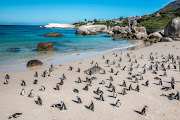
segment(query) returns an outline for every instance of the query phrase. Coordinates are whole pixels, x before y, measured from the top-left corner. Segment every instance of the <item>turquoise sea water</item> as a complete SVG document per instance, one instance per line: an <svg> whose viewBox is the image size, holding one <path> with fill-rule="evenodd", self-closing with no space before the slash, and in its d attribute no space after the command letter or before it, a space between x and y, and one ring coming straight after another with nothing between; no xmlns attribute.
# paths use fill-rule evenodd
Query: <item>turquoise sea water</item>
<svg viewBox="0 0 180 120"><path fill-rule="evenodd" d="M77 29L63 28L40 28L37 26L26 26L18 25L10 26L12 25L9 25L5 26L0 26L0 66L15 64L18 64L26 61L32 59L46 59L50 57L48 56L54 57L52 56L67 55L77 53L94 52L105 51L110 49L119 48L123 48L134 45L139 44L139 41L135 40L131 40L119 39L117 41L113 41L111 37L103 37L107 35L108 34L101 34L89 36L85 36L77 35L75 34ZM40 52L36 51L37 45L41 42L50 42L54 43L56 50L52 52ZM65 37L46 37L42 36L43 34L48 33L54 33L52 32L57 32L61 33ZM18 48L16 49L10 49L12 48Z"/></svg>

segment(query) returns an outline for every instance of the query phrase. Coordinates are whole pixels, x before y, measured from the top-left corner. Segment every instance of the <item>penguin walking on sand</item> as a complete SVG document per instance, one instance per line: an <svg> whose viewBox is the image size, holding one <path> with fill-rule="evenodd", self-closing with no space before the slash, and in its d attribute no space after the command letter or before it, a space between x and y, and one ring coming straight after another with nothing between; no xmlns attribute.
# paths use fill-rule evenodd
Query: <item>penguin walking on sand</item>
<svg viewBox="0 0 180 120"><path fill-rule="evenodd" d="M21 85L22 86L26 86L26 84L24 80L22 80Z"/></svg>
<svg viewBox="0 0 180 120"><path fill-rule="evenodd" d="M28 95L28 97L33 98L34 96L33 88Z"/></svg>
<svg viewBox="0 0 180 120"><path fill-rule="evenodd" d="M130 92L133 88L132 87L132 85L131 83L128 89Z"/></svg>
<svg viewBox="0 0 180 120"><path fill-rule="evenodd" d="M141 115L146 115L146 113L148 108L149 107L145 105L141 112Z"/></svg>
<svg viewBox="0 0 180 120"><path fill-rule="evenodd" d="M25 94L25 90L23 89L22 88L20 95L24 96Z"/></svg>
<svg viewBox="0 0 180 120"><path fill-rule="evenodd" d="M38 77L38 72L36 70L34 77Z"/></svg>
<svg viewBox="0 0 180 120"><path fill-rule="evenodd" d="M89 107L90 110L94 112L94 104L91 100L91 103Z"/></svg>
<svg viewBox="0 0 180 120"><path fill-rule="evenodd" d="M81 99L78 95L77 97L78 101L76 102L81 103L82 103Z"/></svg>
<svg viewBox="0 0 180 120"><path fill-rule="evenodd" d="M61 110L67 110L67 108L64 102L65 101L61 101Z"/></svg>
<svg viewBox="0 0 180 120"><path fill-rule="evenodd" d="M137 86L135 89L135 91L139 92L140 89L138 83Z"/></svg>
<svg viewBox="0 0 180 120"><path fill-rule="evenodd" d="M122 93L122 95L126 95L127 93L126 92L126 88L123 88Z"/></svg>
<svg viewBox="0 0 180 120"><path fill-rule="evenodd" d="M60 87L58 83L56 86L56 90L60 90Z"/></svg>
<svg viewBox="0 0 180 120"><path fill-rule="evenodd" d="M113 98L116 98L117 96L117 92L113 92Z"/></svg>
<svg viewBox="0 0 180 120"><path fill-rule="evenodd" d="M100 94L99 100L104 101L104 99L103 94Z"/></svg>
<svg viewBox="0 0 180 120"><path fill-rule="evenodd" d="M21 113L16 113L8 117L8 119L17 118L21 116L23 114Z"/></svg>
<svg viewBox="0 0 180 120"><path fill-rule="evenodd" d="M38 90L42 91L45 91L45 86L41 86L42 87Z"/></svg>
<svg viewBox="0 0 180 120"><path fill-rule="evenodd" d="M88 86L86 85L84 89L84 90L88 91Z"/></svg>
<svg viewBox="0 0 180 120"><path fill-rule="evenodd" d="M40 97L38 96L37 104L42 106L42 101Z"/></svg>
<svg viewBox="0 0 180 120"><path fill-rule="evenodd" d="M102 79L101 84L104 85L105 83L104 79L103 81Z"/></svg>
<svg viewBox="0 0 180 120"><path fill-rule="evenodd" d="M121 105L120 99L119 98L116 102L115 106L118 107L122 106Z"/></svg>
<svg viewBox="0 0 180 120"><path fill-rule="evenodd" d="M5 79L4 82L4 84L8 85L8 79Z"/></svg>
<svg viewBox="0 0 180 120"><path fill-rule="evenodd" d="M123 81L123 85L121 86L126 87L126 83L124 79Z"/></svg>
<svg viewBox="0 0 180 120"><path fill-rule="evenodd" d="M148 88L149 84L149 80L148 79L145 83L145 87L146 85Z"/></svg>
<svg viewBox="0 0 180 120"><path fill-rule="evenodd" d="M163 80L159 79L159 85L162 85L162 81Z"/></svg>
<svg viewBox="0 0 180 120"><path fill-rule="evenodd" d="M82 83L82 81L80 77L78 77L78 79L77 83Z"/></svg>
<svg viewBox="0 0 180 120"><path fill-rule="evenodd" d="M5 79L10 79L10 76L7 74L5 77Z"/></svg>

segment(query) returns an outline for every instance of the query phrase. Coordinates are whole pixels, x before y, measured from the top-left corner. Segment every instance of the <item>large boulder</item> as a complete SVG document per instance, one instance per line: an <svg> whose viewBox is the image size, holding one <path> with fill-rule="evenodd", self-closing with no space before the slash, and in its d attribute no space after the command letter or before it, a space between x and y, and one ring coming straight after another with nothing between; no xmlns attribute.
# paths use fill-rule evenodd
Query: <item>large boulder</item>
<svg viewBox="0 0 180 120"><path fill-rule="evenodd" d="M136 39L140 39L138 40L146 38L147 34L143 32L136 32L134 35Z"/></svg>
<svg viewBox="0 0 180 120"><path fill-rule="evenodd" d="M175 18L169 22L165 29L164 33L166 37L179 38L180 38L180 17L176 17L178 18Z"/></svg>
<svg viewBox="0 0 180 120"><path fill-rule="evenodd" d="M76 34L81 35L92 35L100 33L105 31L106 29L107 31L107 26L105 25L93 25L89 26L82 26L77 29Z"/></svg>
<svg viewBox="0 0 180 120"><path fill-rule="evenodd" d="M36 67L44 65L43 64L41 61L37 60L31 60L27 63L27 67Z"/></svg>
<svg viewBox="0 0 180 120"><path fill-rule="evenodd" d="M150 39L156 39L154 38L159 39L160 39L164 37L164 30L160 30L162 31L157 31L153 33L152 33L147 37Z"/></svg>
<svg viewBox="0 0 180 120"><path fill-rule="evenodd" d="M173 39L168 37L163 37L165 38L161 38L160 42L173 42Z"/></svg>
<svg viewBox="0 0 180 120"><path fill-rule="evenodd" d="M63 37L63 35L59 33L47 33L42 36L51 37Z"/></svg>
<svg viewBox="0 0 180 120"><path fill-rule="evenodd" d="M52 44L54 43L46 42L44 43L39 43L37 47L37 51L54 51L55 49L54 45Z"/></svg>

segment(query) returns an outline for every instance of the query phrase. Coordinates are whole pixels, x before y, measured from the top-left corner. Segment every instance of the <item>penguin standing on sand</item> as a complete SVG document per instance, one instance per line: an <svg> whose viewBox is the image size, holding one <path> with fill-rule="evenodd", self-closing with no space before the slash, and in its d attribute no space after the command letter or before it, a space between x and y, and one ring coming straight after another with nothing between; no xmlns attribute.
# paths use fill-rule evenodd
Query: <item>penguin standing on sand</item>
<svg viewBox="0 0 180 120"><path fill-rule="evenodd" d="M91 100L91 103L89 107L89 109L93 111L94 113L94 104Z"/></svg>
<svg viewBox="0 0 180 120"><path fill-rule="evenodd" d="M82 103L81 98L78 96L77 95L78 103Z"/></svg>
<svg viewBox="0 0 180 120"><path fill-rule="evenodd" d="M20 95L24 96L25 94L25 90L23 89L22 88Z"/></svg>
<svg viewBox="0 0 180 120"><path fill-rule="evenodd" d="M40 97L38 96L37 104L42 106L42 101Z"/></svg>
<svg viewBox="0 0 180 120"><path fill-rule="evenodd" d="M148 108L149 107L145 105L141 112L141 115L146 115L146 113Z"/></svg>
<svg viewBox="0 0 180 120"><path fill-rule="evenodd" d="M34 94L33 89L32 89L29 94L28 97L33 98L34 96Z"/></svg>
<svg viewBox="0 0 180 120"><path fill-rule="evenodd" d="M22 80L21 86L26 86L26 84L24 80Z"/></svg>
<svg viewBox="0 0 180 120"><path fill-rule="evenodd" d="M45 91L45 86L41 86L40 90L43 91Z"/></svg>
<svg viewBox="0 0 180 120"><path fill-rule="evenodd" d="M117 106L115 107L120 107L121 105L120 99L117 100L115 105Z"/></svg>

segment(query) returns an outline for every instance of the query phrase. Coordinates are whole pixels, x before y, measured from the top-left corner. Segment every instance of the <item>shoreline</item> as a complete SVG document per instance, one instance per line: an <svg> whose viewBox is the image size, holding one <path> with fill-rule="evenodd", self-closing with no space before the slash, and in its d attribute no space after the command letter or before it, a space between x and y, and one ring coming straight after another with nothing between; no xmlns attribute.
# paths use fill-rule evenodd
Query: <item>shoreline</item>
<svg viewBox="0 0 180 120"><path fill-rule="evenodd" d="M144 47L144 44L142 40L139 40L136 44L138 45L133 45L126 47L118 48L114 48L101 51L90 52L74 53L67 54L55 55L50 57L46 56L44 59L42 55L38 60L42 61L43 62L43 66L42 67L38 67L38 69L45 68L46 68L52 64L55 65L66 63L69 63L74 62L78 60L86 59L91 57L100 56L98 55L108 54L122 50L122 51L131 49L132 48L139 48L139 46ZM6 71L12 72L25 71L32 70L28 68L27 69L26 65L29 60L33 60L31 59L25 59L27 62L22 63L18 64L4 65L0 65L0 72L8 72ZM71 60L72 58L70 57L74 57L75 59L76 60ZM64 58L66 60L61 60ZM15 69L18 67L20 69ZM59 64L58 61L58 60L60 60Z"/></svg>

